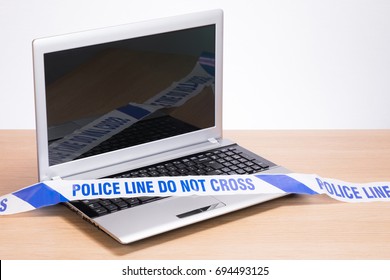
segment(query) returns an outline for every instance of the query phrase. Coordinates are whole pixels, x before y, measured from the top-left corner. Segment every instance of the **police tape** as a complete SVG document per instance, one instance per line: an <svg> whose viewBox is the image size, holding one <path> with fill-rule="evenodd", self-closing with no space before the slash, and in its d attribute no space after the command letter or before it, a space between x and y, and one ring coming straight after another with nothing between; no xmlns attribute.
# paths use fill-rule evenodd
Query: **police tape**
<svg viewBox="0 0 390 280"><path fill-rule="evenodd" d="M390 201L390 182L377 182L360 184L345 182L340 180L324 178L314 174L288 173L290 174L262 174L240 175L192 176L164 177L129 178L118 178L87 180L54 180L41 182L4 196L0 197L0 215L14 214L60 203L76 200L86 200L102 198L109 198L147 196L180 196L203 195L232 195L245 194L249 195L268 194L305 194L310 195L325 194L339 201L350 202Z"/></svg>

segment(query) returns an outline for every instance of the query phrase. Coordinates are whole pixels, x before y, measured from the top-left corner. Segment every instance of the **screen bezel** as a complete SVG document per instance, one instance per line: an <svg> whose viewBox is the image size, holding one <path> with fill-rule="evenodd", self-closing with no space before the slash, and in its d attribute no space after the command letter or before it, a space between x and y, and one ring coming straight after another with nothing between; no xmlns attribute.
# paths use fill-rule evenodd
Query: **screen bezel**
<svg viewBox="0 0 390 280"><path fill-rule="evenodd" d="M34 79L35 85L36 119L39 176L39 180L47 180L56 177L65 178L74 175L134 160L150 155L154 155L179 148L205 142L209 139L217 139L222 137L222 32L223 14L221 9L165 18L117 26L69 34L33 40ZM47 53L98 44L168 32L197 27L207 25L215 25L215 126L197 131L149 143L142 144L142 150L135 146L99 155L50 166L48 158L48 141L46 107L46 99L44 65L44 55ZM140 151L147 151L147 155Z"/></svg>

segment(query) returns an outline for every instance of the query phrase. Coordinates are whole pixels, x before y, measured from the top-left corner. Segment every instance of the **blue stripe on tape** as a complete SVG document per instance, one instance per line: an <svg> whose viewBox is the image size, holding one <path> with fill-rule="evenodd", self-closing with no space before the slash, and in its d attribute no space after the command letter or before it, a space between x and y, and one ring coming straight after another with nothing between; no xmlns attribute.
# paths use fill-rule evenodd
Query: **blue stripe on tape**
<svg viewBox="0 0 390 280"><path fill-rule="evenodd" d="M215 57L214 53L204 52L200 55L199 62L202 67L206 72L212 76L215 76Z"/></svg>
<svg viewBox="0 0 390 280"><path fill-rule="evenodd" d="M286 175L276 175L272 174L274 175L255 175L255 176L264 181L286 192L287 193L291 193L312 194L319 194L308 187L304 184Z"/></svg>
<svg viewBox="0 0 390 280"><path fill-rule="evenodd" d="M140 119L150 114L151 112L147 110L140 107L135 106L130 104L127 105L119 108L117 110L128 115L133 117L137 119Z"/></svg>
<svg viewBox="0 0 390 280"><path fill-rule="evenodd" d="M63 196L59 193L43 183L39 183L29 187L13 193L14 195L30 204L34 207L37 208L49 205L53 205L62 202L67 202L68 200Z"/></svg>

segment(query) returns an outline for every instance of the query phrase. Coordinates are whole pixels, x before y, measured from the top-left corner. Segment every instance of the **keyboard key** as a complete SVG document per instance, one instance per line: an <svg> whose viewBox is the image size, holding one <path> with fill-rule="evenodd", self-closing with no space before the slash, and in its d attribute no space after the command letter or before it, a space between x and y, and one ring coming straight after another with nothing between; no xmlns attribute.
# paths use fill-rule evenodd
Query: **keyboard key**
<svg viewBox="0 0 390 280"><path fill-rule="evenodd" d="M141 202L143 204L148 203L161 199L161 197L138 197L138 198Z"/></svg>
<svg viewBox="0 0 390 280"><path fill-rule="evenodd" d="M118 206L117 206L113 204L109 204L105 206L106 209L112 212L117 211L118 210Z"/></svg>
<svg viewBox="0 0 390 280"><path fill-rule="evenodd" d="M132 207L136 206L140 204L140 200L137 198L123 198L123 200L127 202L130 206L131 207Z"/></svg>
<svg viewBox="0 0 390 280"><path fill-rule="evenodd" d="M94 211L99 215L101 215L108 214L108 210L103 207L97 207L99 208L95 208Z"/></svg>
<svg viewBox="0 0 390 280"><path fill-rule="evenodd" d="M117 202L115 202L115 205L119 207L121 209L125 209L129 207L127 203L125 201L121 200Z"/></svg>
<svg viewBox="0 0 390 280"><path fill-rule="evenodd" d="M208 172L207 175L221 175L224 173L220 170L213 170L215 171Z"/></svg>

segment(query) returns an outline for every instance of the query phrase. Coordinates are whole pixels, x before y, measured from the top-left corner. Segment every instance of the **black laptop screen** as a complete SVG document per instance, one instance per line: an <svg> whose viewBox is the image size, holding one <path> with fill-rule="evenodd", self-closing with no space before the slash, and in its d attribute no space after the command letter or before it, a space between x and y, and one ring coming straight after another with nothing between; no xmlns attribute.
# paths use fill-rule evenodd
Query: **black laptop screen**
<svg viewBox="0 0 390 280"><path fill-rule="evenodd" d="M53 165L175 136L215 126L215 103L214 88L215 66L215 25L199 27L106 43L44 54L49 154L49 164Z"/></svg>

